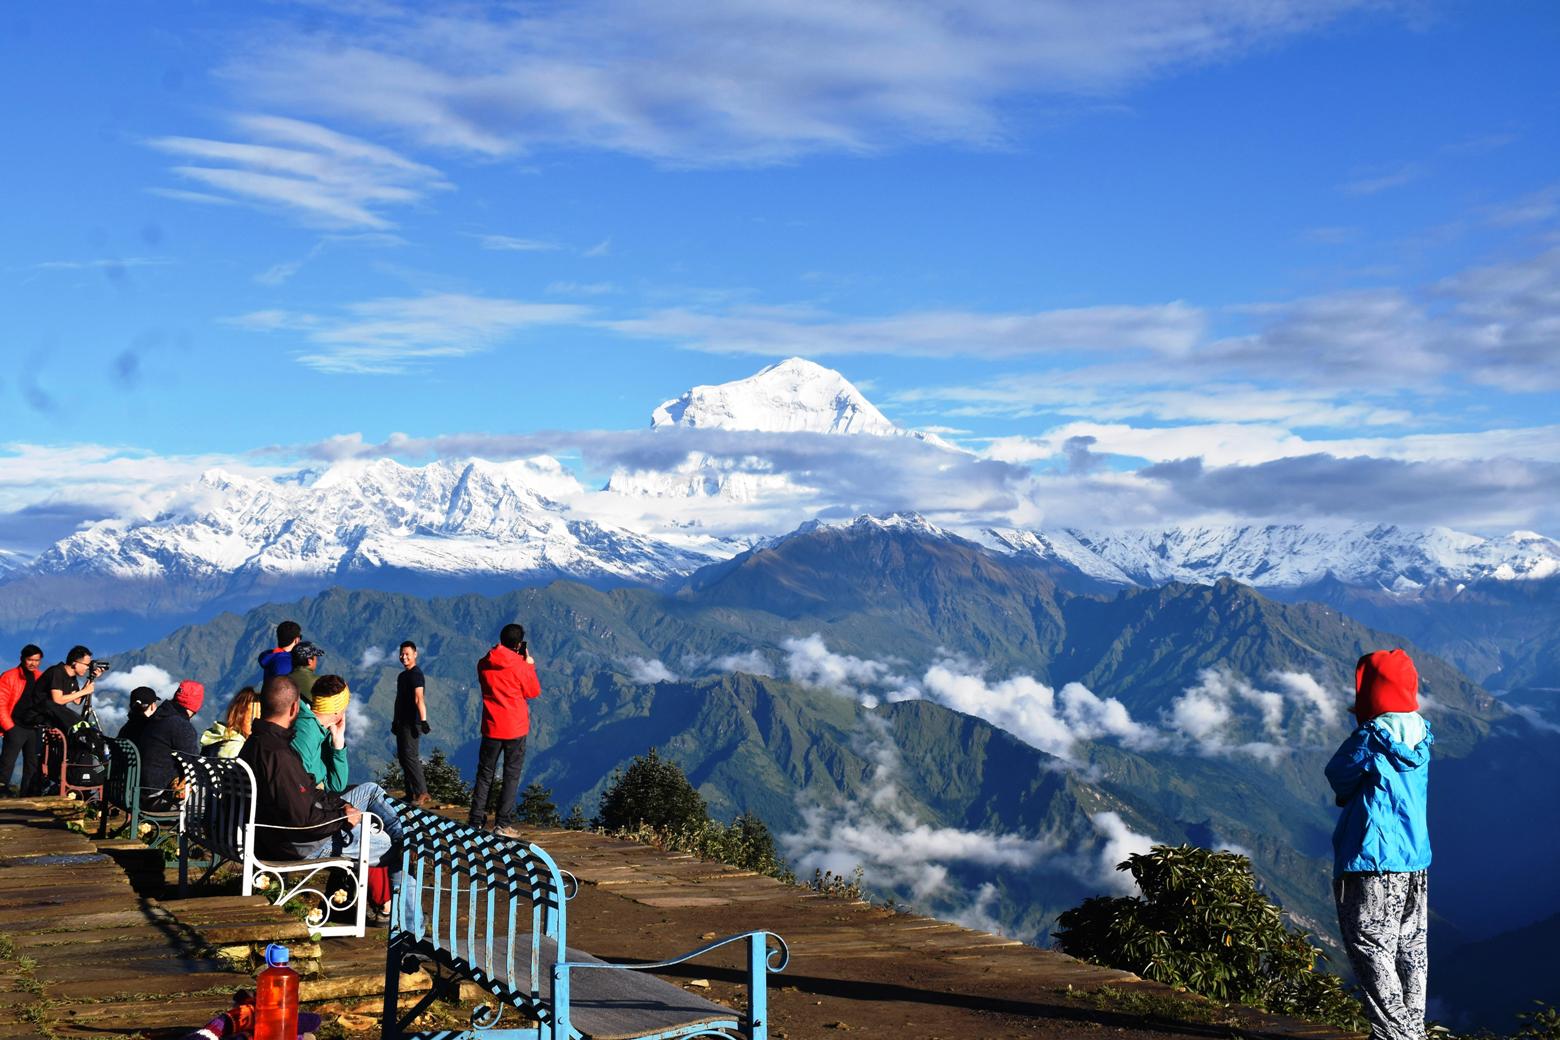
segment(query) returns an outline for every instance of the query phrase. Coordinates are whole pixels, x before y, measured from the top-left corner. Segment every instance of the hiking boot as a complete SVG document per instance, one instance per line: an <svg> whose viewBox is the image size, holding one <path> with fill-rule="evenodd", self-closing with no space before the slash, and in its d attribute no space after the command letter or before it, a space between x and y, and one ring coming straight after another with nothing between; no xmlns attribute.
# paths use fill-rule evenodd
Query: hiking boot
<svg viewBox="0 0 1560 1040"><path fill-rule="evenodd" d="M435 804L433 800L429 794L425 792L412 799L411 803L414 807L423 808Z"/></svg>
<svg viewBox="0 0 1560 1040"><path fill-rule="evenodd" d="M494 833L499 836L515 840L525 840L524 835L517 825L511 823L501 825L495 828Z"/></svg>

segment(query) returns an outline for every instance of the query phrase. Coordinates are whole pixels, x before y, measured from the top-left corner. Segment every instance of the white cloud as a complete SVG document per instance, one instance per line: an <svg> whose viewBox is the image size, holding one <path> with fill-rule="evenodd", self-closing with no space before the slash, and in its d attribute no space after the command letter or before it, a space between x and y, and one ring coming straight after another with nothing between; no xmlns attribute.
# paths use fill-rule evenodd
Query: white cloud
<svg viewBox="0 0 1560 1040"><path fill-rule="evenodd" d="M859 864L870 883L910 893L919 902L948 895L949 866L963 864L998 870L1031 870L1056 849L1055 843L1045 839L936 826L918 820L898 785L903 762L883 719L865 715L859 750L874 764L870 795L865 803L841 801L825 805L800 805L803 824L801 831L780 836L779 842L800 876L807 876L817 869L848 877Z"/></svg>
<svg viewBox="0 0 1560 1040"><path fill-rule="evenodd" d="M884 662L830 652L820 634L815 633L806 637L786 639L781 645L786 655L784 666L788 678L797 683L822 688L843 696L856 698L862 696L865 688L886 684L902 684L906 681L895 675L890 665Z"/></svg>
<svg viewBox="0 0 1560 1040"><path fill-rule="evenodd" d="M1246 754L1272 763L1308 743L1326 740L1340 720L1341 696L1330 694L1309 672L1275 671L1268 676L1279 689L1265 690L1225 668L1200 671L1197 683L1182 692L1163 713L1163 726L1183 738L1202 755ZM1254 732L1262 739L1249 739Z"/></svg>
<svg viewBox="0 0 1560 1040"><path fill-rule="evenodd" d="M495 251L526 252L543 252L556 251L561 248L558 244L546 240L526 238L497 234L485 234L478 237L483 249Z"/></svg>
<svg viewBox="0 0 1560 1040"><path fill-rule="evenodd" d="M352 303L333 314L272 310L252 312L229 320L231 325L259 332L289 332L298 334L312 346L298 355L300 363L327 372L394 374L404 372L416 364L440 358L464 356L487 349L530 328L572 323L584 318L585 310L573 304L538 303L446 293L404 298L386 298Z"/></svg>
<svg viewBox="0 0 1560 1040"><path fill-rule="evenodd" d="M1029 676L1020 675L992 684L966 663L946 660L929 667L920 683L925 697L954 710L983 719L1040 750L1064 760L1072 760L1076 743L1110 738L1130 748L1149 749L1161 742L1152 728L1133 721L1124 705L1114 698L1101 699L1079 683L1069 683L1059 692Z"/></svg>
<svg viewBox="0 0 1560 1040"><path fill-rule="evenodd" d="M319 227L384 229L393 226L380 210L417 203L431 192L450 187L436 170L410 160L385 147L305 121L268 115L235 116L234 129L249 140L238 141L176 136L157 137L146 143L181 160L172 171L202 186L203 191L181 195L194 202L210 198L237 201L286 214L307 225Z"/></svg>
<svg viewBox="0 0 1560 1040"><path fill-rule="evenodd" d="M375 740L373 719L355 697L349 702L346 712L346 738L349 743L365 742Z"/></svg>
<svg viewBox="0 0 1560 1040"><path fill-rule="evenodd" d="M124 671L109 671L97 681L92 707L98 716L100 725L106 734L116 735L127 719L130 691L143 686L153 689L161 701L170 698L176 690L177 682L167 671L155 665L141 664Z"/></svg>
<svg viewBox="0 0 1560 1040"><path fill-rule="evenodd" d="M371 646L363 650L357 665L357 670L366 672L380 667L388 658L388 654L383 648L376 646Z"/></svg>
<svg viewBox="0 0 1560 1040"><path fill-rule="evenodd" d="M757 649L752 649L743 653L727 655L714 659L709 665L712 670L724 672L740 672L761 676L771 676L775 674L774 667L767 655Z"/></svg>
<svg viewBox="0 0 1560 1040"><path fill-rule="evenodd" d="M1103 351L1145 351L1174 357L1187 353L1203 338L1206 320L1201 311L1178 302L1151 306L1102 306L1023 313L992 314L960 311L914 312L873 319L844 318L799 307L769 307L717 313L675 309L604 323L608 328L631 337L669 341L686 348L723 353L747 353L771 356L865 354L942 357L964 355L993 358Z"/></svg>
<svg viewBox="0 0 1560 1040"><path fill-rule="evenodd" d="M909 5L880 0L838 5L701 0L675 5L642 5L620 0L592 0L560 7L388 9L380 14L276 36L230 63L226 74L268 105L295 106L386 128L435 148L495 157L552 148L611 150L678 165L778 162L818 151L858 153L933 141L982 147L1002 144L1023 127L1010 121L1009 107L1062 98L1092 106L1144 80L1246 52L1324 26L1353 2L1234 4L1205 0L1178 2L1012 4L989 0Z"/></svg>
<svg viewBox="0 0 1560 1040"><path fill-rule="evenodd" d="M1090 821L1105 840L1098 854L1093 880L1107 891L1120 895L1137 895L1137 885L1129 872L1117 870L1117 865L1127 860L1132 854L1147 854L1156 841L1148 836L1134 832L1115 811L1106 811L1090 815Z"/></svg>
<svg viewBox="0 0 1560 1040"><path fill-rule="evenodd" d="M678 677L664 663L657 659L649 659L637 656L630 656L624 662L630 677L635 683L647 685L675 681Z"/></svg>

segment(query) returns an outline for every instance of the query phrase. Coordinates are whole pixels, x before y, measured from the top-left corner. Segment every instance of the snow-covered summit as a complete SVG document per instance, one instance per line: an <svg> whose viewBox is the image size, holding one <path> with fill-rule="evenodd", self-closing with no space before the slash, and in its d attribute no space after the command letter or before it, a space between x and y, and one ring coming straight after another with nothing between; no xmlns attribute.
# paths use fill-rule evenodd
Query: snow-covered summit
<svg viewBox="0 0 1560 1040"><path fill-rule="evenodd" d="M773 432L806 432L838 434L898 435L905 432L891 422L840 373L802 358L791 358L765 368L751 377L723 384L695 386L677 399L665 401L652 412L651 427L708 428Z"/></svg>
<svg viewBox="0 0 1560 1040"><path fill-rule="evenodd" d="M1438 527L1418 529L1387 525L1220 525L1192 524L1167 529L1096 532L1074 529L1051 531L994 530L987 532L990 544L1006 551L1059 560L1103 581L1157 586L1167 582L1208 583L1226 577L1261 588L1299 588L1331 577L1347 584L1409 594L1431 585L1459 585L1481 580L1534 580L1560 575L1560 543L1529 531L1487 538Z"/></svg>
<svg viewBox="0 0 1560 1040"><path fill-rule="evenodd" d="M652 429L712 429L755 432L910 437L950 451L960 450L935 435L904 429L889 421L843 374L802 358L791 358L765 368L752 376L723 384L698 386L654 409L651 418ZM616 470L604 489L626 495L653 498L715 498L748 504L767 497L805 495L812 489L800 487L783 474L769 472L765 460L750 458L739 463L693 451L672 471Z"/></svg>

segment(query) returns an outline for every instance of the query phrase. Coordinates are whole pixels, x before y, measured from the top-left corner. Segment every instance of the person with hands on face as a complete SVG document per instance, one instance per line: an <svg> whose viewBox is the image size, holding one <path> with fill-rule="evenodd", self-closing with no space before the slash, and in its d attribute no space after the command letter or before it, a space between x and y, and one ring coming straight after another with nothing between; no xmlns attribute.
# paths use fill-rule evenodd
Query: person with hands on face
<svg viewBox="0 0 1560 1040"><path fill-rule="evenodd" d="M340 676L327 674L318 678L314 685L315 700L312 708L300 699L291 742L309 775L323 791L340 795L355 808L368 811L378 817L391 839L399 843L403 833L398 814L382 787L374 782L350 784L347 746L347 710L351 701L351 690Z"/></svg>

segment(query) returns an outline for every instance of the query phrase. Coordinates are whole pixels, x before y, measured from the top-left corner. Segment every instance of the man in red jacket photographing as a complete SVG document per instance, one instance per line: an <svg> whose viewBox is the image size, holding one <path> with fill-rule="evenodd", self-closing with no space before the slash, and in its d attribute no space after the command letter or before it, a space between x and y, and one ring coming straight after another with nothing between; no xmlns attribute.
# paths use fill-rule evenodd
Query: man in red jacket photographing
<svg viewBox="0 0 1560 1040"><path fill-rule="evenodd" d="M495 830L505 837L519 837L520 833L513 825L529 727L528 701L537 697L541 692L533 661L529 654L524 627L513 622L504 626L498 642L477 664L482 697L482 732L475 785L468 823L477 828L487 828L487 806L500 755L504 758L503 773Z"/></svg>

